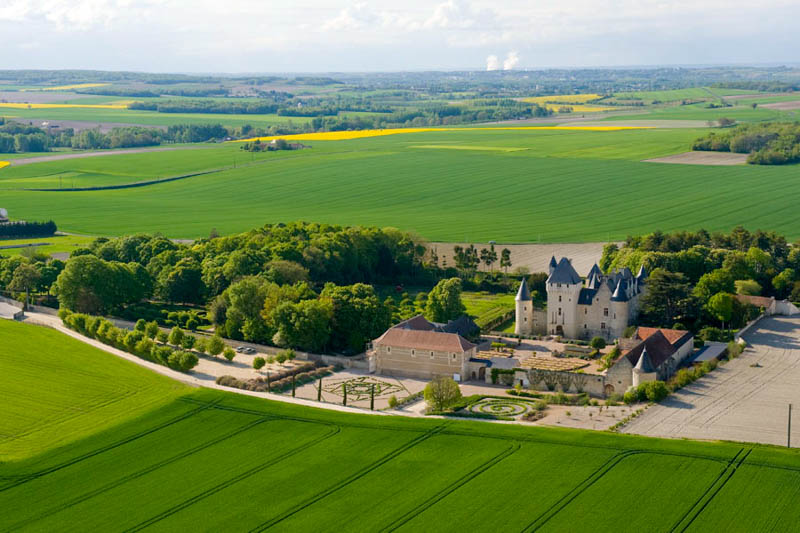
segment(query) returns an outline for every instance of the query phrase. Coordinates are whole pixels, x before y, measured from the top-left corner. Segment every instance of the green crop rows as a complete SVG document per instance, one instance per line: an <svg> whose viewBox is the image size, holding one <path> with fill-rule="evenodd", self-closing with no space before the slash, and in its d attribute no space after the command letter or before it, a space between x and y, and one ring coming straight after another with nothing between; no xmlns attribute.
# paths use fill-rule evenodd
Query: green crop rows
<svg viewBox="0 0 800 533"><path fill-rule="evenodd" d="M507 426L465 421L360 415L314 409L205 389L189 390L151 372L37 326L0 323L2 378L6 407L0 416L3 438L0 442L0 531L197 531L464 531L558 531L571 530L614 531L733 531L790 530L797 524L800 480L800 454L771 447L649 439L635 436L540 427ZM46 433L69 435L69 440L31 439L24 454L10 433L42 426ZM87 407L90 394L97 403L128 402L125 408ZM30 359L36 360L37 371L14 372ZM35 342L39 350L25 350L24 344ZM128 390L145 390L136 396L125 395Z"/></svg>
<svg viewBox="0 0 800 533"><path fill-rule="evenodd" d="M685 151L702 130L676 129L671 130L585 131L451 131L405 134L348 141L308 142L313 148L287 153L246 154L235 145L46 162L0 170L1 201L14 218L55 220L63 230L94 235L116 235L145 231L180 238L203 237L214 227L222 234L246 230L264 223L303 219L337 224L391 226L414 231L433 241L582 242L618 239L659 229L665 231L684 229L728 230L738 224L782 232L792 239L800 237L800 215L795 208L800 191L796 167L668 165L641 161ZM25 191L20 188L86 186L133 183L201 171L213 172L185 179L129 189L74 192ZM513 152L413 148L448 143L524 148Z"/></svg>

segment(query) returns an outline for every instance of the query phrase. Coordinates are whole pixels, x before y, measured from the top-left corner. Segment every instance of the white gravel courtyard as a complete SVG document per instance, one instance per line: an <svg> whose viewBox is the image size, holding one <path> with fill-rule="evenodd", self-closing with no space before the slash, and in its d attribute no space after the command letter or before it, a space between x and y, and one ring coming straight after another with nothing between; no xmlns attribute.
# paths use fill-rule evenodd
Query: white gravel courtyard
<svg viewBox="0 0 800 533"><path fill-rule="evenodd" d="M800 447L800 317L773 317L760 320L755 329L743 335L749 346L740 357L722 365L705 377L677 392L661 404L650 407L640 416L623 428L622 432L661 437L723 440L764 443L787 446L788 404L793 403L792 447Z"/></svg>

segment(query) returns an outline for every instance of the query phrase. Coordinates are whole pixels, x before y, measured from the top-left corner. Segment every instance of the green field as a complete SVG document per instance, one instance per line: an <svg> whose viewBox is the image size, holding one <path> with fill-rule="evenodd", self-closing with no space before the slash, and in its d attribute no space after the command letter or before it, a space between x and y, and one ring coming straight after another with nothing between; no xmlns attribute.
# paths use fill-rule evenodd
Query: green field
<svg viewBox="0 0 800 533"><path fill-rule="evenodd" d="M22 254L26 250L31 250L41 254L68 253L79 247L84 246L91 242L94 238L85 236L71 235L55 235L50 237L36 238L12 239L0 239L0 256L10 256ZM28 245L33 243L35 246L3 248L9 246Z"/></svg>
<svg viewBox="0 0 800 533"><path fill-rule="evenodd" d="M391 531L559 531L790 530L800 518L796 504L800 482L800 453L746 444L661 440L625 435L554 428L509 426L477 422L360 415L321 410L206 389L190 389L41 327L0 322L0 379L7 394L0 420L0 508L14 512L0 513L0 531L179 531Z"/></svg>
<svg viewBox="0 0 800 533"><path fill-rule="evenodd" d="M303 220L343 224L391 226L413 231L431 240L447 241L550 242L606 241L659 229L665 231L684 229L728 230L737 225L780 231L792 239L800 237L800 216L795 208L800 190L796 166L775 167L755 166L714 167L645 163L640 160L685 152L703 129L655 129L618 131L488 130L473 131L448 130L341 141L306 141L312 148L293 152L245 153L236 144L214 145L193 149L56 161L1 169L0 176L3 204L14 218L55 220L61 230L90 235L116 235L144 231L180 238L203 237L214 227L221 233L243 231L268 222ZM215 169L213 173L182 180L131 189L78 192L40 192L9 189L62 186L91 186L127 183ZM515 151L415 149L418 144L504 147Z"/></svg>
<svg viewBox="0 0 800 533"><path fill-rule="evenodd" d="M311 117L295 117L272 114L225 114L203 113L161 113L154 111L120 109L86 108L8 108L0 107L0 115L20 121L30 120L37 121L84 121L94 123L118 123L148 126L168 126L178 124L219 124L236 127L248 124L254 127L268 127L274 125L293 123L295 125L302 125L311 121ZM97 101L81 99L69 100L74 104L87 104L106 103L114 99L104 98ZM354 117L365 113L348 112L337 115L341 117ZM126 101L135 100L146 100L141 98L125 98Z"/></svg>
<svg viewBox="0 0 800 533"><path fill-rule="evenodd" d="M113 357L53 330L0 320L0 388L3 392L3 411L0 417L0 464L34 457L46 450L52 450L88 435L99 432L142 414L171 403L178 397L188 392L188 388L133 364Z"/></svg>

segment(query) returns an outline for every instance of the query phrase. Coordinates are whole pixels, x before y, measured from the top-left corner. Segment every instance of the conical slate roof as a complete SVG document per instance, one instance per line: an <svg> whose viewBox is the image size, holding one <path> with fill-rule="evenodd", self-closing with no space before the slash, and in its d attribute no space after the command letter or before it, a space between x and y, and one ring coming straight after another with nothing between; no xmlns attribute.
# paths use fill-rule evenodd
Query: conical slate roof
<svg viewBox="0 0 800 533"><path fill-rule="evenodd" d="M597 264L595 263L592 267L587 277L597 276L598 278L602 276L602 272L599 268Z"/></svg>
<svg viewBox="0 0 800 533"><path fill-rule="evenodd" d="M582 280L570 262L566 257L562 257L562 258L550 275L547 280L548 284L560 283L567 284L575 284L579 285L582 284Z"/></svg>
<svg viewBox="0 0 800 533"><path fill-rule="evenodd" d="M638 362L634 368L642 373L650 373L655 372L650 358L645 347L643 349Z"/></svg>
<svg viewBox="0 0 800 533"><path fill-rule="evenodd" d="M643 265L642 265L638 271L637 276L636 276L640 281L644 279L647 275L647 273Z"/></svg>
<svg viewBox="0 0 800 533"><path fill-rule="evenodd" d="M554 256L551 256L551 261L550 259L549 267L552 269L556 268L558 264Z"/></svg>
<svg viewBox="0 0 800 533"><path fill-rule="evenodd" d="M523 277L517 294L515 300L518 301L532 301L531 295L527 283L526 278Z"/></svg>
<svg viewBox="0 0 800 533"><path fill-rule="evenodd" d="M599 284L599 280L597 275L593 272L589 272L591 273L587 279L586 288L594 290L598 288Z"/></svg>
<svg viewBox="0 0 800 533"><path fill-rule="evenodd" d="M611 298L612 301L625 301L627 298L627 284L624 278L620 277L620 278L614 291Z"/></svg>

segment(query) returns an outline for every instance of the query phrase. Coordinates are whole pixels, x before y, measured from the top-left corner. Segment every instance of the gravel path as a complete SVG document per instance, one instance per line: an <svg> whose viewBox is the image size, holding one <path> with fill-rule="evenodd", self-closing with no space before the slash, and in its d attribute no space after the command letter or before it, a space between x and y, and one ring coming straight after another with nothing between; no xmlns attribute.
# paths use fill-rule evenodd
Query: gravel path
<svg viewBox="0 0 800 533"><path fill-rule="evenodd" d="M622 431L658 437L727 440L764 443L785 446L787 441L788 404L793 403L795 414L792 427L792 447L800 447L800 317L773 317L762 319L757 328L744 336L749 346L740 357L725 364L693 384L682 389L660 404L653 406L626 426Z"/></svg>

